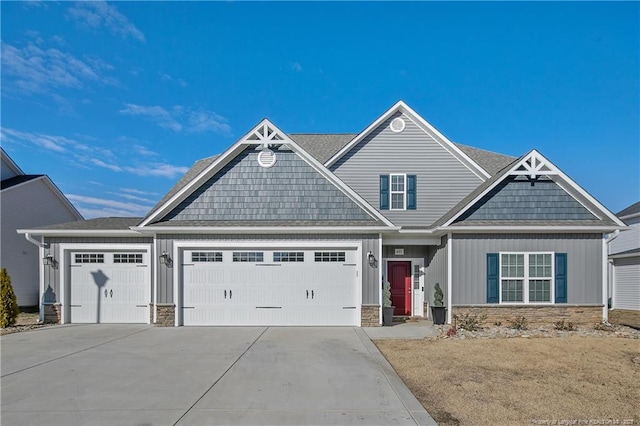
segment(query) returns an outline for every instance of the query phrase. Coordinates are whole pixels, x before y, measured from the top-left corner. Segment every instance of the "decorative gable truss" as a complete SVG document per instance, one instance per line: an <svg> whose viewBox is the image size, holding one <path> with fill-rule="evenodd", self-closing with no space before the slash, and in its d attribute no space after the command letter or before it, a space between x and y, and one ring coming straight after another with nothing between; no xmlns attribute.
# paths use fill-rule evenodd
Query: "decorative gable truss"
<svg viewBox="0 0 640 426"><path fill-rule="evenodd" d="M159 205L134 229L141 232L149 225L163 220L179 206L198 193L202 193L203 186L237 158L250 147L258 147L257 161L260 166L267 169L275 166L279 157L284 158L281 154L283 146L295 154L333 186L357 205L374 221L378 221L384 228L394 228L393 224L321 164L289 138L287 135L266 119L264 119L201 172L163 203Z"/></svg>
<svg viewBox="0 0 640 426"><path fill-rule="evenodd" d="M532 150L521 158L501 174L488 181L467 199L462 201L460 205L453 209L453 213L440 225L440 229L446 228L454 224L458 226L466 226L464 221L468 219L479 219L484 220L483 226L490 228L486 223L489 219L487 213L480 210L500 197L500 193L512 182L521 182L531 187L540 183L552 188L555 194L560 194L565 203L571 204L578 213L574 213L574 217L567 217L567 220L584 220L591 219L589 224L592 228L597 220L610 228L626 227L617 217L546 158L536 150ZM545 214L543 210L547 207L554 205L552 200L531 207L529 214L521 217L507 209L521 203L526 202L526 195L518 194L518 196L503 195L506 206L500 206L512 222L522 219L535 222L534 215L541 221L551 221L556 218ZM544 197L540 192L531 191L535 196ZM541 222L538 227L544 226ZM537 227L532 224L531 228Z"/></svg>

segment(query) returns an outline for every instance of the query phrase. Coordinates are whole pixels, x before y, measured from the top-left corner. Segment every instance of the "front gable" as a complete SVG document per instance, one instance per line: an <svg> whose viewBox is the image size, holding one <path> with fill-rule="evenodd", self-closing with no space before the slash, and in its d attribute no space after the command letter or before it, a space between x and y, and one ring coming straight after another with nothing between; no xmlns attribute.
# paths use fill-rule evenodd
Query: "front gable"
<svg viewBox="0 0 640 426"><path fill-rule="evenodd" d="M541 228L562 226L577 227L605 227L611 230L625 226L619 219L536 150L532 150L496 176L478 188L436 223L442 230L450 226L463 227L499 227L520 226Z"/></svg>
<svg viewBox="0 0 640 426"><path fill-rule="evenodd" d="M433 131L428 131L417 115L415 116L408 110L398 107L377 123L375 127L364 132L347 145L338 156L326 163L331 171L397 225L426 227L435 221L486 180L488 175L457 147ZM400 175L407 176L404 208L394 209L390 199L390 192L381 186L381 182L386 182L385 176ZM409 176L415 176L415 190L413 194L409 194ZM409 197L415 195L415 204L409 204Z"/></svg>
<svg viewBox="0 0 640 426"><path fill-rule="evenodd" d="M161 220L169 225L173 221L314 221L324 222L367 221L373 223L377 222L351 199L316 171L296 153L282 146L273 150L276 160L274 166L266 168L261 166L258 161L258 156L261 151L260 147L249 146L202 185Z"/></svg>
<svg viewBox="0 0 640 426"><path fill-rule="evenodd" d="M380 214L363 199L267 120L263 121L221 155L196 163L143 220L135 229L140 231L147 226L190 227L204 227L229 226L240 228L255 226L314 226L321 227L342 226L393 227L392 223Z"/></svg>

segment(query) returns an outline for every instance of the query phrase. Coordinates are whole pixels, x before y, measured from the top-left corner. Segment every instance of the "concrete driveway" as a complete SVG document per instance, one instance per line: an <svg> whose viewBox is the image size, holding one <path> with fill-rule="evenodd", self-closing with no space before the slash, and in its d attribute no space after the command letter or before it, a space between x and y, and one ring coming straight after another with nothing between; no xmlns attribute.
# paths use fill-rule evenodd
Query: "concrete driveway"
<svg viewBox="0 0 640 426"><path fill-rule="evenodd" d="M402 382L362 329L346 327L205 327L156 328L144 325L67 325L1 336L1 425L126 425L297 424L360 424L364 425L417 424L436 424Z"/></svg>

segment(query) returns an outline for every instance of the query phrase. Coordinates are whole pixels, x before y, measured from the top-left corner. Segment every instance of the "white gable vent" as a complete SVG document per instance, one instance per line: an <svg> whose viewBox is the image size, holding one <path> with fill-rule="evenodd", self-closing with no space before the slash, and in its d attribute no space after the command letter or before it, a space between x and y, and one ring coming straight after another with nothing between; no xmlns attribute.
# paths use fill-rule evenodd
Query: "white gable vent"
<svg viewBox="0 0 640 426"><path fill-rule="evenodd" d="M269 168L275 165L276 161L276 155L272 150L268 149L263 149L258 155L257 160L259 165L264 168Z"/></svg>
<svg viewBox="0 0 640 426"><path fill-rule="evenodd" d="M400 117L396 117L398 118L393 119L390 124L390 128L393 132L398 133L402 132L405 128L405 121Z"/></svg>

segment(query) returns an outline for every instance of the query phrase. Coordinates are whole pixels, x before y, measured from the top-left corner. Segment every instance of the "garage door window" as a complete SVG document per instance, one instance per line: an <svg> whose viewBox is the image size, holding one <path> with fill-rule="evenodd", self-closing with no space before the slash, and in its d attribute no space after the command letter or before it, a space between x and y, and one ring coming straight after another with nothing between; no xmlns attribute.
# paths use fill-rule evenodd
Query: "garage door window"
<svg viewBox="0 0 640 426"><path fill-rule="evenodd" d="M264 252L233 252L233 262L264 262Z"/></svg>
<svg viewBox="0 0 640 426"><path fill-rule="evenodd" d="M273 252L273 262L304 262L304 252Z"/></svg>
<svg viewBox="0 0 640 426"><path fill-rule="evenodd" d="M104 254L98 253L76 253L75 256L75 263L104 263Z"/></svg>
<svg viewBox="0 0 640 426"><path fill-rule="evenodd" d="M345 252L343 251L341 252L315 252L315 262L345 262Z"/></svg>
<svg viewBox="0 0 640 426"><path fill-rule="evenodd" d="M113 263L142 263L143 261L142 253L115 253L113 256Z"/></svg>
<svg viewBox="0 0 640 426"><path fill-rule="evenodd" d="M222 252L192 252L192 262L223 262L223 257Z"/></svg>

